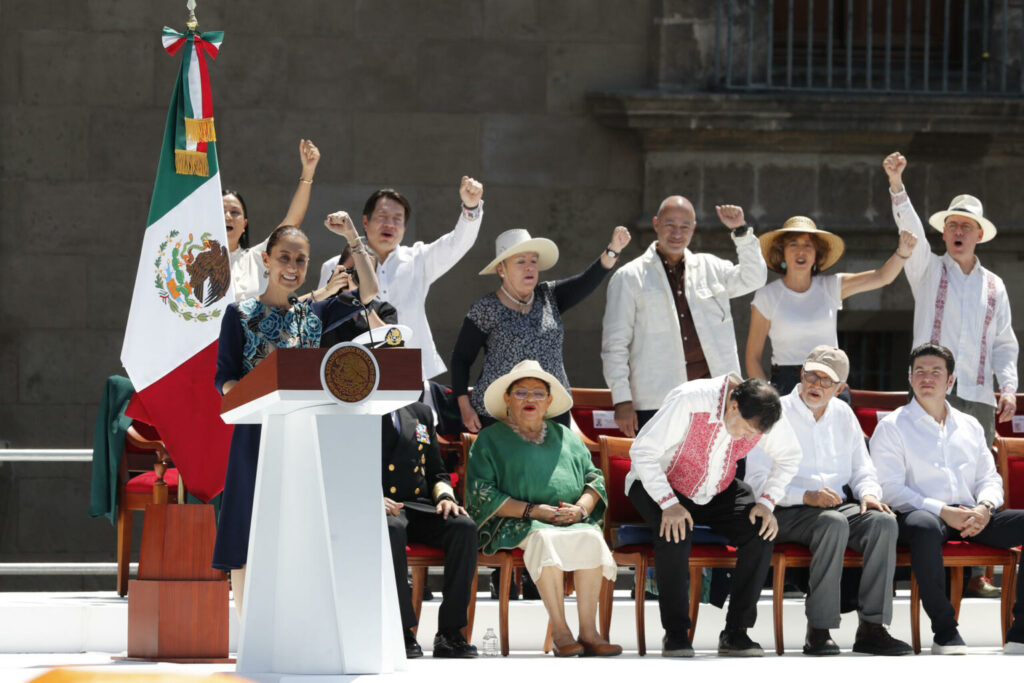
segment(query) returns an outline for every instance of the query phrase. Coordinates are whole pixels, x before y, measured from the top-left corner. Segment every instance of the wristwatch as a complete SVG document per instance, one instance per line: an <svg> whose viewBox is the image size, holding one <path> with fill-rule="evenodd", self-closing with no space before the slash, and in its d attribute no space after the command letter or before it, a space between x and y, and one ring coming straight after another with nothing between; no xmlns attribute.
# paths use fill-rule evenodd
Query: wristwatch
<svg viewBox="0 0 1024 683"><path fill-rule="evenodd" d="M580 522L587 522L590 517L589 513L584 507L580 506L581 511L581 515Z"/></svg>
<svg viewBox="0 0 1024 683"><path fill-rule="evenodd" d="M989 509L990 513L995 511L996 510L996 506L994 504L987 500L983 500L979 501L981 505L983 505Z"/></svg>
<svg viewBox="0 0 1024 683"><path fill-rule="evenodd" d="M739 238L747 234L752 228L752 227L748 225L744 225L731 230L733 238Z"/></svg>
<svg viewBox="0 0 1024 683"><path fill-rule="evenodd" d="M613 259L617 259L619 256L619 252L617 252L610 248L606 248L605 252L604 253L608 256Z"/></svg>

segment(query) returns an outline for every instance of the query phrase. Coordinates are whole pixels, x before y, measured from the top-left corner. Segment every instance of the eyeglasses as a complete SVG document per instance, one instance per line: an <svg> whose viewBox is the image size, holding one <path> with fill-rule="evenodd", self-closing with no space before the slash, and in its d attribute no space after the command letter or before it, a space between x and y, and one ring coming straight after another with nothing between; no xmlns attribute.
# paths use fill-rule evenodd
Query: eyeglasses
<svg viewBox="0 0 1024 683"><path fill-rule="evenodd" d="M804 381L811 385L818 384L824 389L829 389L838 383L826 377L820 377L814 373L805 371L801 373Z"/></svg>
<svg viewBox="0 0 1024 683"><path fill-rule="evenodd" d="M520 388L512 391L512 396L518 400L524 400L531 399L534 401L539 402L545 400L549 395L547 391L538 389L530 390Z"/></svg>

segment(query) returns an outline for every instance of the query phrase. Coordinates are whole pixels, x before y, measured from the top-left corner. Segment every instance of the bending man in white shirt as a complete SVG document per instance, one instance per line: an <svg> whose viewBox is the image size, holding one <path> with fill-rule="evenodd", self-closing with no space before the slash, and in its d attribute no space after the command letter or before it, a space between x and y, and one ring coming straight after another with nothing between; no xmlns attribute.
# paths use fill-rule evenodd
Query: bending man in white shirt
<svg viewBox="0 0 1024 683"><path fill-rule="evenodd" d="M994 441L996 416L1002 422L1010 421L1016 410L1018 341L1012 328L1010 307L1004 283L998 276L982 267L975 253L976 245L990 240L996 236L996 226L984 216L981 201L970 195L959 195L952 200L947 211L940 211L930 217L929 224L941 232L947 251L941 256L931 253L921 221L911 203L901 180L908 160L897 152L887 156L882 165L889 179L894 217L899 229L911 231L919 239L904 268L915 300L913 347L929 342L949 348L961 369L955 391L947 397L952 406L978 419L984 430L987 445ZM998 382L1000 396L997 404L993 391L993 374Z"/></svg>
<svg viewBox="0 0 1024 683"><path fill-rule="evenodd" d="M1024 510L996 510L1003 502L1003 484L978 420L952 407L945 397L954 382L954 357L947 348L929 343L916 347L910 354L910 382L914 396L910 403L889 414L878 424L870 442L871 455L877 469L885 500L898 512L899 544L910 546L912 570L918 582L922 604L931 621L933 634L932 654L966 654L968 648L959 633L953 607L946 595L941 545L947 540L967 539L996 547L1014 547L1024 543ZM1024 655L1024 581L1018 581L1013 623L1007 634L1005 652ZM1024 560L1017 573L1024 576Z"/></svg>
<svg viewBox="0 0 1024 683"><path fill-rule="evenodd" d="M776 543L800 543L811 548L810 589L806 602L807 631L803 653L809 655L835 655L841 652L828 631L840 625L840 585L845 549L850 548L864 555L858 598L860 622L852 651L877 655L900 655L912 653L911 645L892 637L885 628L892 621L892 586L896 555L897 522L890 508L881 501L882 491L856 416L847 404L835 397L845 388L849 372L849 359L841 349L824 345L813 348L802 366L800 383L782 399L783 419L789 423L800 442L802 457L798 470L774 512L780 526ZM764 485L774 463L760 451L748 457L745 479L756 492ZM855 500L848 499L843 489L848 485Z"/></svg>
<svg viewBox="0 0 1024 683"><path fill-rule="evenodd" d="M445 273L467 253L477 238L483 215L483 185L470 177L463 177L459 189L462 206L461 214L454 229L429 244L419 241L410 246L401 244L412 209L409 200L396 190L388 188L375 191L368 199L363 208L363 225L368 245L377 257L378 298L391 304L397 310L397 322L410 328L413 333L411 347L422 348L422 379L427 380L445 372L446 368L435 346L425 308L425 302L431 284ZM339 267L339 255L325 262L321 268L320 287L324 286Z"/></svg>
<svg viewBox="0 0 1024 683"><path fill-rule="evenodd" d="M763 649L748 637L745 630L755 624L757 601L768 571L777 525L772 512L776 500L780 499L800 460L799 445L787 424L779 419L781 411L777 390L759 378L742 381L735 374L686 382L670 392L662 407L637 435L630 452L632 464L625 482L627 494L654 535L655 572L662 625L665 630L662 656L692 657L694 653L686 633L690 627L687 581L693 524L706 525L737 547L737 561L725 626L719 637L719 656L763 656ZM748 484L735 478L736 463L757 447L772 455L774 465L758 498Z"/></svg>

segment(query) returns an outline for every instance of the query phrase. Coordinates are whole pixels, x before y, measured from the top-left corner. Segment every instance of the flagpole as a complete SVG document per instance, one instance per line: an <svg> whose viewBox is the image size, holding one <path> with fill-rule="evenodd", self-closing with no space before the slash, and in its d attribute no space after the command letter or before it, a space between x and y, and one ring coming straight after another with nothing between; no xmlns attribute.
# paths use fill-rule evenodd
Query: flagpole
<svg viewBox="0 0 1024 683"><path fill-rule="evenodd" d="M189 13L186 23L187 30L196 31L198 27L198 21L195 12L196 4L195 0L189 0L185 3Z"/></svg>

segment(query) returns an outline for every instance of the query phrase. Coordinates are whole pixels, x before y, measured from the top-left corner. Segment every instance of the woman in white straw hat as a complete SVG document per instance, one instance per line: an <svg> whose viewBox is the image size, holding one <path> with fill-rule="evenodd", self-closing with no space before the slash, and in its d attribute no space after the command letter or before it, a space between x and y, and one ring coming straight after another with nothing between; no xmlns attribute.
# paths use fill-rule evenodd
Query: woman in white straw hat
<svg viewBox="0 0 1024 683"><path fill-rule="evenodd" d="M845 298L887 285L895 279L913 251L917 239L911 232L901 231L896 252L879 268L858 273L821 274L837 263L846 248L840 236L819 228L809 217L795 216L788 219L781 228L760 236L762 252L769 269L783 275L757 291L751 305L751 318L745 355L747 376L768 379L762 365L765 339L772 341L772 382L783 396L800 383L800 373L804 360L812 349L823 344L838 348L837 315Z"/></svg>
<svg viewBox="0 0 1024 683"><path fill-rule="evenodd" d="M527 230L516 229L504 231L496 238L496 256L479 274L498 274L500 282L496 291L476 301L471 307L465 319L452 354L451 365L452 388L457 398L464 426L474 433L493 421L487 414L484 403L484 394L490 383L525 358L534 358L563 385L569 386L563 363L563 329L561 314L584 299L596 289L616 263L620 253L631 240L626 227L618 226L613 231L610 242L595 262L580 274L560 281L539 282L539 273L552 267L558 260L559 251L554 242L545 238L532 238ZM484 352L483 366L471 399L468 393L470 368L482 348ZM568 426L568 414L555 417Z"/></svg>
<svg viewBox="0 0 1024 683"><path fill-rule="evenodd" d="M488 412L500 421L482 430L472 446L468 463L466 506L479 529L479 547L487 555L503 549L523 548L526 567L533 576L550 619L555 656L615 656L623 650L599 636L596 622L597 602L603 579L614 580L617 567L598 527L607 501L602 472L593 464L589 450L570 429L548 418L568 411L573 402L566 387L535 360L524 360L490 383L483 396ZM579 639L573 637L564 614L564 572L573 572L579 618Z"/></svg>

